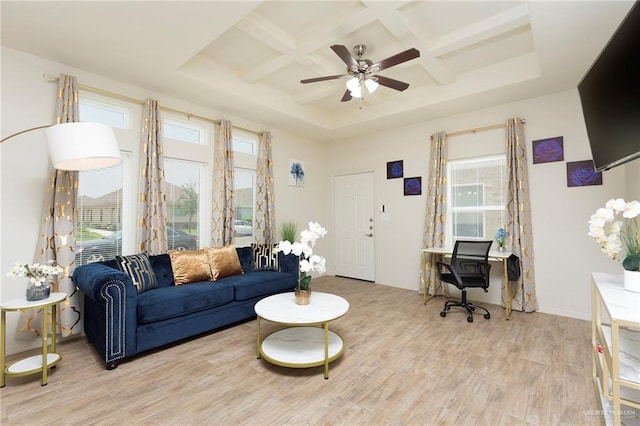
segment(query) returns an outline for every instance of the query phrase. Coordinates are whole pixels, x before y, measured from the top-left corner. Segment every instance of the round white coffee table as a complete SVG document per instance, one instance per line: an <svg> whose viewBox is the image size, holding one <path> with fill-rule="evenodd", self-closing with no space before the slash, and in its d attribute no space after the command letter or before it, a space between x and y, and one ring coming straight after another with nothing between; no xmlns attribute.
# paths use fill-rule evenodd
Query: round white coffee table
<svg viewBox="0 0 640 426"><path fill-rule="evenodd" d="M309 305L296 305L294 293L284 293L271 296L261 300L255 305L255 311L257 315L257 356L275 365L294 368L304 368L324 365L325 379L329 378L329 363L340 357L344 350L344 342L338 334L329 330L328 325L330 321L340 318L349 310L349 302L340 296L321 292L312 292ZM261 332L260 323L261 319L280 324L292 326L277 331L261 339ZM313 326L321 324L322 328Z"/></svg>

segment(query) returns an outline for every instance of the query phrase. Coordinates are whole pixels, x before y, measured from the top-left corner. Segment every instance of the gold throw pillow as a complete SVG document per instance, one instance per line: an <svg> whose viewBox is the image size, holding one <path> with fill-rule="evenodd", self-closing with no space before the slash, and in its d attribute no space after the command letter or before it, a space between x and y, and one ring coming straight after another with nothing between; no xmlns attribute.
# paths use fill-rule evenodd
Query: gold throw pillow
<svg viewBox="0 0 640 426"><path fill-rule="evenodd" d="M207 248L213 281L216 281L227 276L243 274L243 272L234 244L222 247L211 247Z"/></svg>
<svg viewBox="0 0 640 426"><path fill-rule="evenodd" d="M200 249L198 250L170 250L169 252L175 285L187 284L193 282L212 281L212 274L206 249Z"/></svg>

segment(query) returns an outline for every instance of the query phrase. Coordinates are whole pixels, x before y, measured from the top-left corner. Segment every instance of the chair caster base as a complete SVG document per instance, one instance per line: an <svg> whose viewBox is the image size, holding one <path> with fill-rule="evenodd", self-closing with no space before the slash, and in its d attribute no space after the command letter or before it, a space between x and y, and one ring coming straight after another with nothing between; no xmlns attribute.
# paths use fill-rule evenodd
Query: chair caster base
<svg viewBox="0 0 640 426"><path fill-rule="evenodd" d="M460 307L466 309L467 317L467 322L472 323L473 321L473 315L476 311L476 308L485 311L483 317L488 320L492 317L489 312L484 308L467 302L465 297L462 302L452 301L447 301L444 306L442 311L440 313L441 317L445 318L449 310L453 307Z"/></svg>

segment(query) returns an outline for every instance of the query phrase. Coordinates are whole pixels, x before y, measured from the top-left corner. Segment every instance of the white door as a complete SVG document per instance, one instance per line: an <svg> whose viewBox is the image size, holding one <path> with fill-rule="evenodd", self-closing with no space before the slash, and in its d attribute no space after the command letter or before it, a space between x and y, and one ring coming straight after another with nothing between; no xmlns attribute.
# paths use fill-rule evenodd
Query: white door
<svg viewBox="0 0 640 426"><path fill-rule="evenodd" d="M374 249L374 176L373 172L339 176L334 177L335 222L335 271L336 275L370 281L375 281Z"/></svg>

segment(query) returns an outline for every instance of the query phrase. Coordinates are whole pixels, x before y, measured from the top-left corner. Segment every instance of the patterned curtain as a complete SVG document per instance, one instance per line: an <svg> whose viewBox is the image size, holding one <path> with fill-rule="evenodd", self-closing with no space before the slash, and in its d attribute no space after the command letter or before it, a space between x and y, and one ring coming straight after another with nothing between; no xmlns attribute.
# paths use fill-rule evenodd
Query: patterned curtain
<svg viewBox="0 0 640 426"><path fill-rule="evenodd" d="M138 236L139 246L139 251L152 255L166 253L168 248L166 229L166 199L163 191L164 179L164 166L163 147L161 137L161 121L158 102L147 98L144 106L141 144L140 167L141 172L140 179L139 216Z"/></svg>
<svg viewBox="0 0 640 426"><path fill-rule="evenodd" d="M506 229L508 233L507 245L512 247L513 253L521 259L521 274L519 279L516 283L515 295L512 304L512 309L527 312L532 312L538 310L538 304L535 289L532 228L531 223L531 216L526 151L523 122L518 118L514 118L507 121L507 139L506 143L507 157L507 222ZM510 282L510 288L514 291L512 287L515 282ZM507 295L503 294L502 299L506 301Z"/></svg>
<svg viewBox="0 0 640 426"><path fill-rule="evenodd" d="M436 247L443 247L445 243L445 233L447 193L446 170L448 152L447 147L447 137L445 132L440 132L431 136L431 150L429 170L430 170L428 185L427 203L423 241L423 248ZM423 253L422 259L421 276L422 289L427 283L427 289L434 288L437 281L437 274L433 272L432 258L431 254Z"/></svg>
<svg viewBox="0 0 640 426"><path fill-rule="evenodd" d="M212 202L212 244L215 246L222 246L232 244L234 237L234 187L233 152L232 141L232 126L230 121L225 120L221 120L220 124L216 126L216 132L214 154L213 187Z"/></svg>
<svg viewBox="0 0 640 426"><path fill-rule="evenodd" d="M270 132L261 132L259 135L259 141L256 176L256 203L254 217L254 240L256 244L273 244L276 238L275 223L275 214L274 185L271 144L272 138Z"/></svg>
<svg viewBox="0 0 640 426"><path fill-rule="evenodd" d="M70 278L75 266L75 243L76 205L79 173L75 171L51 170L50 184L45 194L44 212L36 248L36 261L42 263L52 260L63 269L62 273L54 278L52 291L67 293L66 303L60 304L55 322L59 333L64 337L80 333L81 327L78 291ZM80 121L79 116L78 90L76 77L60 74L58 81L57 96L55 110L55 120L56 124ZM16 334L17 338L30 338L41 333L42 310L23 311Z"/></svg>

